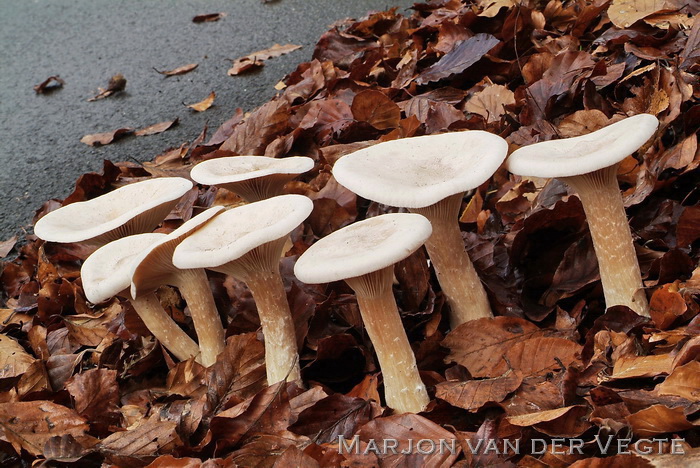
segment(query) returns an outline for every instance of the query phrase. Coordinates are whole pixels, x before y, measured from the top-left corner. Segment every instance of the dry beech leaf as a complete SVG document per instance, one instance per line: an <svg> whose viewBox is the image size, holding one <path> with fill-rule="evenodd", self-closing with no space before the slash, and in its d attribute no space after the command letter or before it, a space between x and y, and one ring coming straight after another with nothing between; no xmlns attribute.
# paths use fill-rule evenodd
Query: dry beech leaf
<svg viewBox="0 0 700 468"><path fill-rule="evenodd" d="M621 356L615 363L612 375L605 380L617 380L629 378L644 378L655 377L664 374L668 374L672 371L674 362L674 356L670 354L663 354L659 355L637 356Z"/></svg>
<svg viewBox="0 0 700 468"><path fill-rule="evenodd" d="M13 236L13 237L4 241L0 242L0 259L6 257L11 252L18 240L17 236Z"/></svg>
<svg viewBox="0 0 700 468"><path fill-rule="evenodd" d="M32 89L38 94L46 94L54 91L63 87L66 82L57 75L49 77L41 83L37 85Z"/></svg>
<svg viewBox="0 0 700 468"><path fill-rule="evenodd" d="M241 123L235 126L230 137L221 145L220 149L232 152L241 155L264 155L267 147L276 137L287 129L288 125L289 105L287 101L282 99L273 99L273 100L256 109Z"/></svg>
<svg viewBox="0 0 700 468"><path fill-rule="evenodd" d="M19 343L10 337L0 334L0 379L15 377L19 376L27 372L36 359L27 353Z"/></svg>
<svg viewBox="0 0 700 468"><path fill-rule="evenodd" d="M478 0L478 4L483 10L478 16L486 17L491 18L495 16L500 12L501 8L506 8L510 9L517 4L514 0Z"/></svg>
<svg viewBox="0 0 700 468"><path fill-rule="evenodd" d="M662 330L668 329L675 321L687 311L687 306L684 297L676 291L664 286L657 289L654 293L649 303L650 308L650 312L652 319L658 328Z"/></svg>
<svg viewBox="0 0 700 468"><path fill-rule="evenodd" d="M180 458L176 458L171 455L164 455L159 457L145 467L148 468L202 468L202 459L186 457ZM211 468L215 468L219 465L211 463Z"/></svg>
<svg viewBox="0 0 700 468"><path fill-rule="evenodd" d="M576 360L581 350L581 346L574 342L563 338L537 336L510 345L505 354L508 363L515 369L521 372L524 377L542 375L557 369L563 372L561 365L567 366Z"/></svg>
<svg viewBox="0 0 700 468"><path fill-rule="evenodd" d="M114 131L87 135L81 138L81 142L86 144L90 146L100 146L110 144L119 139L134 133L134 128L121 128Z"/></svg>
<svg viewBox="0 0 700 468"><path fill-rule="evenodd" d="M73 410L49 401L29 401L25 402L0 403L0 439L10 442L18 454L22 448L34 456L42 454L45 443L54 436L62 436L68 434L74 437L82 437L88 429L88 423Z"/></svg>
<svg viewBox="0 0 700 468"><path fill-rule="evenodd" d="M208 97L201 101L191 105L187 105L187 107L192 109L197 112L201 112L205 111L211 107L213 103L216 96L213 90L208 96Z"/></svg>
<svg viewBox="0 0 700 468"><path fill-rule="evenodd" d="M608 9L608 16L614 25L620 28L627 28L637 21L642 19L664 9L666 0L613 0Z"/></svg>
<svg viewBox="0 0 700 468"><path fill-rule="evenodd" d="M177 423L172 421L161 421L156 413L136 427L132 427L125 431L115 432L100 442L98 448L103 455L117 465L122 466L136 464L142 465L145 461L150 461L161 453L169 451L182 443L176 432Z"/></svg>
<svg viewBox="0 0 700 468"><path fill-rule="evenodd" d="M366 122L379 130L384 130L398 127L401 116L401 111L397 104L387 97L384 93L374 90L365 90L357 94L354 98L351 106L352 114L356 120Z"/></svg>
<svg viewBox="0 0 700 468"><path fill-rule="evenodd" d="M107 424L119 424L119 419L118 407L119 403L119 389L116 378L118 373L114 370L100 369L92 369L72 377L65 387L73 398L75 408L78 413L92 422L103 422Z"/></svg>
<svg viewBox="0 0 700 468"><path fill-rule="evenodd" d="M430 82L436 81L464 71L483 57L488 52L501 42L490 34L480 33L472 37L459 43L449 52L442 57L439 61L428 68L415 78L418 84L426 84Z"/></svg>
<svg viewBox="0 0 700 468"><path fill-rule="evenodd" d="M226 13L222 12L217 12L219 13L215 13L198 15L192 18L192 22L197 23L213 22L217 21L226 16Z"/></svg>
<svg viewBox="0 0 700 468"><path fill-rule="evenodd" d="M172 70L160 71L154 68L154 70L160 74L167 76L173 76L182 75L188 73L192 71L198 67L198 63L193 63L178 67Z"/></svg>
<svg viewBox="0 0 700 468"><path fill-rule="evenodd" d="M227 72L229 76L235 76L254 68L262 66L266 60L283 55L302 48L302 45L286 44L287 45L274 44L273 46L267 49L257 51L235 60L232 66Z"/></svg>
<svg viewBox="0 0 700 468"><path fill-rule="evenodd" d="M349 440L355 432L372 418L372 405L364 399L351 397L340 394L333 394L319 401L299 414L297 422L289 428L293 432L313 438L318 443L328 443L337 442L339 435ZM329 414L335 414L335 418L329 419L325 416Z"/></svg>
<svg viewBox="0 0 700 468"><path fill-rule="evenodd" d="M670 408L661 404L656 404L635 413L627 417L627 421L634 432L634 434L640 437L652 437L660 434L683 431L693 428L694 424L690 423L685 416L683 407Z"/></svg>
<svg viewBox="0 0 700 468"><path fill-rule="evenodd" d="M656 390L661 395L673 395L682 397L690 401L700 401L700 362L696 361L692 361L684 365L677 367L662 383L657 386Z"/></svg>
<svg viewBox="0 0 700 468"><path fill-rule="evenodd" d="M125 77L121 74L116 74L109 80L107 88L99 88L99 94L87 100L90 102L109 97L118 92L123 91L126 87L127 81Z"/></svg>
<svg viewBox="0 0 700 468"><path fill-rule="evenodd" d="M492 84L483 89L483 90L473 94L466 103L464 107L464 111L480 115L486 119L488 123L499 121L502 115L506 114L505 106L515 105L515 94L505 86Z"/></svg>
<svg viewBox="0 0 700 468"><path fill-rule="evenodd" d="M155 124L137 130L133 133L137 136L148 136L158 134L170 129L175 126L179 123L179 118L176 118L175 120L162 122Z"/></svg>
<svg viewBox="0 0 700 468"><path fill-rule="evenodd" d="M517 389L522 382L522 374L517 371L509 370L502 376L491 379L471 380L462 382L456 381L443 382L436 385L436 397L444 400L454 406L471 411L475 411L479 409L489 402L498 403L504 400L507 395Z"/></svg>
<svg viewBox="0 0 700 468"><path fill-rule="evenodd" d="M533 427L539 431L551 436L573 437L577 437L584 433L591 425L587 420L588 407L580 405L576 405L531 413L507 417L508 422L513 425L518 426Z"/></svg>

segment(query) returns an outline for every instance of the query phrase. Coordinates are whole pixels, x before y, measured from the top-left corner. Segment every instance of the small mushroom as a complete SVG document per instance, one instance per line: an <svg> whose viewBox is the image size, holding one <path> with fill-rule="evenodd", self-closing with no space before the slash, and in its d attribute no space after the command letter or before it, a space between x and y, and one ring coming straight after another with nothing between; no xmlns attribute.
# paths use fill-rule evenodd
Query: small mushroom
<svg viewBox="0 0 700 468"><path fill-rule="evenodd" d="M465 131L408 138L380 143L344 156L335 163L333 174L339 183L364 198L388 205L407 208L428 218L433 226L433 233L425 245L443 291L451 308L450 322L453 329L462 322L493 316L486 292L466 251L458 221L460 207L465 192L477 187L489 179L504 160L507 152L507 143L501 137L482 131Z"/></svg>
<svg viewBox="0 0 700 468"><path fill-rule="evenodd" d="M649 305L644 291L639 267L617 179L617 169L620 161L636 151L654 135L658 126L658 118L649 114L639 114L585 135L566 139L546 141L523 147L513 152L506 163L509 171L518 175L560 179L576 191L582 203L587 219L599 265L600 274L607 306L626 305L640 315L649 317Z"/></svg>
<svg viewBox="0 0 700 468"><path fill-rule="evenodd" d="M298 175L311 170L314 166L313 159L306 157L298 157L274 158L263 156L235 156L212 159L199 163L192 169L190 174L193 180L201 184L222 187L237 194L249 202L254 202L282 194L284 185Z"/></svg>
<svg viewBox="0 0 700 468"><path fill-rule="evenodd" d="M293 320L279 270L279 260L281 252L289 233L308 217L313 208L312 200L300 195L282 195L231 209L220 215L180 244L174 251L173 263L180 268L206 268L232 276L245 282L255 299L265 341L265 354L268 384L272 385L287 378L297 380L300 376L296 338Z"/></svg>
<svg viewBox="0 0 700 468"><path fill-rule="evenodd" d="M164 239L167 234L147 233L125 237L100 247L85 260L81 268L82 285L87 299L94 304L102 303L117 295L128 297L133 307L146 326L160 342L167 349L179 360L186 360L199 355L198 345L186 334L164 310L154 292L144 294L135 300L130 298L129 289L131 282L131 263L135 257L155 243Z"/></svg>
<svg viewBox="0 0 700 468"><path fill-rule="evenodd" d="M36 236L46 241L65 243L81 242L98 247L112 241L129 235L150 232L159 225L180 199L194 185L189 180L178 177L166 177L146 180L127 185L90 200L69 204L47 214L37 221L34 230Z"/></svg>
<svg viewBox="0 0 700 468"><path fill-rule="evenodd" d="M429 221L423 215L404 213L400 214L386 214L360 221L334 232L315 243L299 258L295 266L295 275L303 282L314 284L343 280L355 291L362 318L370 339L373 343L384 378L385 395L388 406L399 412L420 412L426 408L429 398L418 371L415 358L400 318L392 289L393 265L416 250L429 238L432 229Z"/></svg>
<svg viewBox="0 0 700 468"><path fill-rule="evenodd" d="M175 249L180 243L225 209L220 206L215 206L204 211L191 219L159 241L155 243L136 257L132 264L131 294L134 299L156 291L161 285L169 285L177 287L188 305L198 337L202 364L207 367L215 363L217 356L224 350L224 329L213 298L205 271L199 268L181 270L173 265L172 256Z"/></svg>

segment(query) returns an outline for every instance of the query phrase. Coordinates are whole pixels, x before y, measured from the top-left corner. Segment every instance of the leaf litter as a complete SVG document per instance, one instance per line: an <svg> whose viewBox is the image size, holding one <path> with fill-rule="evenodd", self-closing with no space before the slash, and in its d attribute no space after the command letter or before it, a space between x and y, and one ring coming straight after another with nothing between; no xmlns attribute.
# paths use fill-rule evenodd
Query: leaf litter
<svg viewBox="0 0 700 468"><path fill-rule="evenodd" d="M78 269L87 252L78 244L46 244L30 235L14 246L17 257L2 261L0 442L7 464L54 460L66 464L136 466L572 466L690 466L698 457L698 358L700 354L700 244L697 132L700 112L697 49L700 26L696 5L671 1L548 2L479 1L467 4L451 0L418 4L405 17L392 9L337 23L321 37L311 59L284 78L277 97L246 115L240 108L207 140L206 130L192 142L166 151L147 164L105 162L102 174L83 174L67 199L47 201L36 217L65 204L92 198L129 183L155 176L186 173L200 160L243 154L302 155L315 159L315 169L287 185L287 191L310 196L315 211L295 233L281 268L299 336L302 380L267 387L257 313L245 285L212 272L208 279L228 328L226 350L209 370L192 361L175 363L148 332L122 297L93 307L84 298ZM544 140L581 135L639 111L656 114L663 126L646 148L624 161L618 173L653 314L647 320L621 305L605 309L582 204L559 183L513 176L502 169L463 201L461 220L465 244L488 291L496 317L467 323L449 331L445 299L422 251L395 268L397 302L432 402L424 413L396 415L384 406L382 374L362 327L355 298L341 283L315 286L300 284L292 275L293 260L315 240L351 222L393 210L359 198L335 182L329 170L340 156L378 141L463 129L486 130L506 137L512 148ZM201 185L186 195L159 229L166 233L216 201L232 199L221 190ZM159 292L169 312L188 333L195 332L176 290L168 288ZM456 450L428 454L404 449L415 440L456 442ZM628 453L616 443L632 434L634 439L663 438L649 453ZM505 441L544 444L544 453L483 450ZM135 132L130 128L87 139L95 145ZM337 437L356 438L360 453L341 450ZM372 450L372 442L395 438L396 451ZM560 443L561 437L583 440L581 454ZM142 134L168 129L176 120L137 130ZM671 439L684 449L686 456L671 455ZM613 440L606 450L595 442Z"/></svg>

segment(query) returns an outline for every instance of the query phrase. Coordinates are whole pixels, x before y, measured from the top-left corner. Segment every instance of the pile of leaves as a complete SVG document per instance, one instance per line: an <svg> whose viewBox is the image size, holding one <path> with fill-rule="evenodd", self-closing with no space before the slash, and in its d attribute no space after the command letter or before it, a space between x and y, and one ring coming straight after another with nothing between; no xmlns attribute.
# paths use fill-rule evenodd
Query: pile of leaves
<svg viewBox="0 0 700 468"><path fill-rule="evenodd" d="M191 361L177 363L157 344L127 302L118 298L97 307L86 302L78 272L87 250L78 244L46 244L29 235L16 259L2 263L3 307L0 311L0 462L9 467L35 460L79 466L289 466L627 466L678 465L698 456L700 417L700 204L697 132L700 121L700 22L697 4L677 0L547 1L479 0L467 3L444 0L415 5L410 17L389 10L337 24L320 38L311 61L300 65L277 86L281 94L248 115L240 109L208 138L206 128L195 141L169 150L144 165L105 162L103 174L84 174L67 200L47 202L37 215L147 177L187 174L193 164L206 159L239 154L306 155L316 160L316 168L286 188L312 198L315 211L293 235L293 246L281 264L300 344L303 381L266 386L262 342L254 303L244 283L210 272L210 283L227 328L227 349L209 370ZM354 221L397 209L362 200L335 182L329 170L340 156L378 141L464 129L484 129L507 138L512 147L582 134L637 112L655 114L662 124L655 138L620 165L619 177L651 306L651 321L620 305L605 309L594 252L580 201L559 182L515 177L502 169L465 199L461 219L465 244L488 291L496 316L448 329L445 301L422 249L395 267L395 292L403 321L433 401L423 414L394 414L383 405L382 377L351 290L341 282L309 287L292 277L294 259L316 240ZM235 194L200 185L187 194L159 230L167 232L211 204L240 204ZM189 333L194 334L188 311L175 288L160 289L162 304ZM455 451L405 450L420 440L456 442ZM639 453L628 453L625 439L665 438L635 446ZM357 449L347 453L337 441L358 435ZM394 450L375 449L384 438L399 440ZM520 442L520 454L502 449L505 441ZM572 450L561 438L583 440L581 450ZM547 450L528 450L537 439ZM672 443L687 455L670 455Z"/></svg>

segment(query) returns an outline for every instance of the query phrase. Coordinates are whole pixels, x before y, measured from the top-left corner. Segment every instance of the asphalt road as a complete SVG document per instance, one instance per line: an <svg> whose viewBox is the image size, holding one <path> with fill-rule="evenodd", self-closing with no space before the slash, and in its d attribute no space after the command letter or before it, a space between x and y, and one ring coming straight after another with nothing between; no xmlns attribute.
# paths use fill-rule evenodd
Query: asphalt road
<svg viewBox="0 0 700 468"><path fill-rule="evenodd" d="M0 0L0 241L31 229L31 217L46 199L63 198L72 191L76 179L85 172L101 170L103 158L118 161L132 159L149 160L166 149L194 139L207 123L213 131L239 107L248 112L275 95L274 85L300 63L310 59L316 39L335 21L347 17L359 18L367 12L397 6L402 12L412 5L414 0L280 0L264 4L258 0L173 0L169 1L59 0ZM138 128L180 117L180 125L159 135L126 139L96 149L79 142L84 135L130 127ZM259 72L231 78L226 73L233 59L276 44L300 44L304 48L267 62ZM127 89L120 95L94 102L86 102L118 72L127 78ZM36 94L32 87L54 74L66 81L63 88L45 96ZM203 100L212 91L216 92L215 106L203 113L193 113L182 104ZM187 75L165 78L153 69L170 70L189 63L199 63L199 67ZM196 15L223 11L228 15L218 22L197 24L190 21Z"/></svg>

